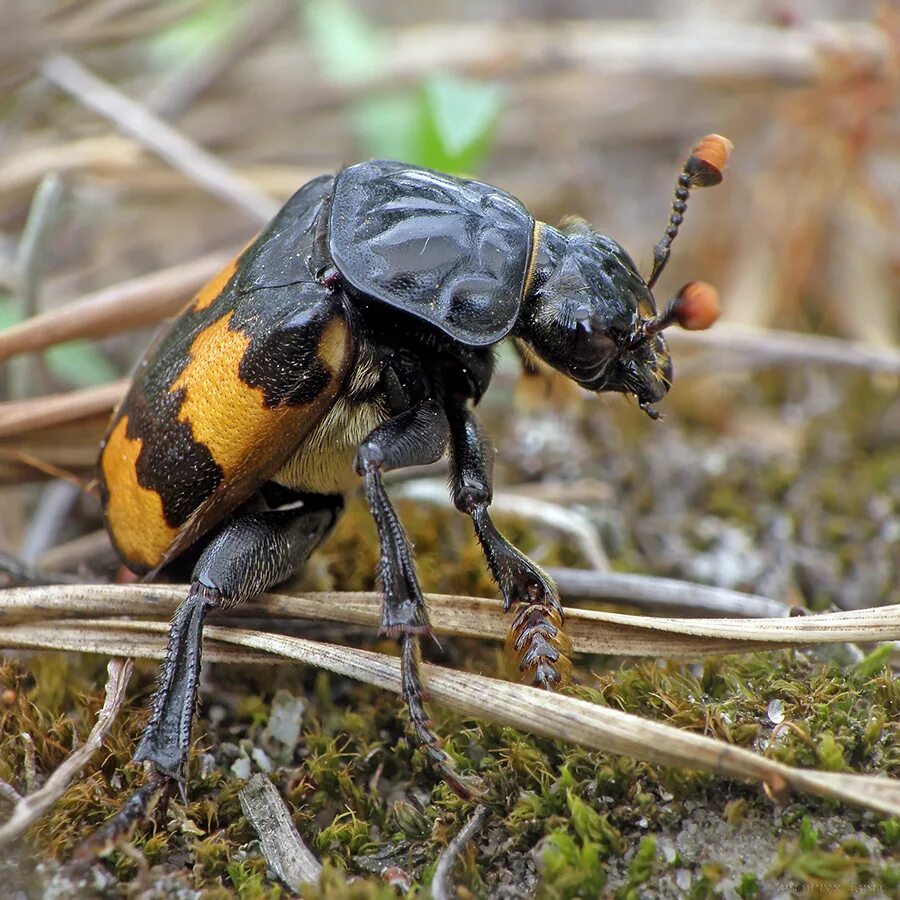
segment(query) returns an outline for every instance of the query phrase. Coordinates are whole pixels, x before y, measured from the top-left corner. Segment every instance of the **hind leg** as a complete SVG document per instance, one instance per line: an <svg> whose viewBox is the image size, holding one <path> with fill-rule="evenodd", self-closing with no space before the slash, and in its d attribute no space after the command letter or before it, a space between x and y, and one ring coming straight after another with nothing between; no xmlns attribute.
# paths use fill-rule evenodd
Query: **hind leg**
<svg viewBox="0 0 900 900"><path fill-rule="evenodd" d="M249 512L237 515L212 538L194 567L188 595L176 610L171 623L167 649L152 702L150 718L135 753L134 760L154 763L151 783L128 801L122 811L87 839L78 856L89 856L117 837L145 813L158 792L176 782L182 785L188 753L201 663L202 627L210 609L229 608L252 598L292 576L335 524L344 504L340 496L307 495L302 507Z"/></svg>
<svg viewBox="0 0 900 900"><path fill-rule="evenodd" d="M152 702L151 716L134 756L135 761L151 761L159 772L181 780L188 752L200 670L202 626L210 609L233 607L284 581L298 570L332 527L342 506L340 497L317 497L300 508L247 513L232 519L209 543L195 566L188 595L175 612L171 625L166 656L160 672L159 685Z"/></svg>

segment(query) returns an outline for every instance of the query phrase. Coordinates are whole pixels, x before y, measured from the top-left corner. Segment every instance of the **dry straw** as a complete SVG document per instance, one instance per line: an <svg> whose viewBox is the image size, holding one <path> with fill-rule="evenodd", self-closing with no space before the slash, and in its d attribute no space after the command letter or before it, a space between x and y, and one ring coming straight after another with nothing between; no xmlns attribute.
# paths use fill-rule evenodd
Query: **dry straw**
<svg viewBox="0 0 900 900"><path fill-rule="evenodd" d="M900 815L900 781L883 777L805 770L779 763L742 748L570 696L549 694L531 687L429 665L425 669L430 701L465 715L558 740L665 765L708 771L717 775L761 781L776 798L792 789L835 799L890 815ZM594 653L694 657L747 650L854 641L884 641L900 639L900 607L885 607L794 618L753 620L656 618L571 609L566 613L576 651ZM113 617L127 610L132 616L167 615L184 594L184 588L164 586L67 586L11 589L0 594L0 621L4 622L3 643L7 647L60 649L157 658L164 652L165 621ZM262 631L210 625L205 630L209 659L295 660L399 693L400 661L384 654ZM273 593L246 607L246 613L258 615L263 608L273 617L322 619L354 623L378 623L378 594L326 593L300 596ZM503 639L508 623L495 600L437 595L428 598L437 633Z"/></svg>

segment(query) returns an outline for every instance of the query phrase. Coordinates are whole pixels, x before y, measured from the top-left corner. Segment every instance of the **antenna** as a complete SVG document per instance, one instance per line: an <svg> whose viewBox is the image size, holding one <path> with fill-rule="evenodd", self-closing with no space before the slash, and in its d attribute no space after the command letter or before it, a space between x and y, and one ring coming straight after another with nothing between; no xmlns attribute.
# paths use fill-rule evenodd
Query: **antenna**
<svg viewBox="0 0 900 900"><path fill-rule="evenodd" d="M686 330L705 330L715 322L721 312L718 293L712 285L704 282L690 282L681 289L676 297L670 300L661 314L645 322L641 331L642 340L676 323Z"/></svg>
<svg viewBox="0 0 900 900"><path fill-rule="evenodd" d="M652 289L667 264L671 251L671 247L683 221L689 195L691 188L713 186L719 184L723 178L723 172L733 145L728 139L716 134L710 134L703 138L694 148L677 180L671 214L664 237L654 248L654 264L647 286Z"/></svg>

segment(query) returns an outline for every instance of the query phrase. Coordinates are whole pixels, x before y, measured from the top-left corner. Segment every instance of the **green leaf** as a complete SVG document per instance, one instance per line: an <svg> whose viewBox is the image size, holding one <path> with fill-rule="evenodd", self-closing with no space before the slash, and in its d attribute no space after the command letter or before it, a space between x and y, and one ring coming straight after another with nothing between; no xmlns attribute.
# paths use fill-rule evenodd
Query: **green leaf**
<svg viewBox="0 0 900 900"><path fill-rule="evenodd" d="M400 92L376 96L356 104L352 111L353 121L367 154L375 158L385 158L418 164L421 154L420 112L417 100L413 94Z"/></svg>
<svg viewBox="0 0 900 900"><path fill-rule="evenodd" d="M860 675L864 677L871 677L881 671L881 669L888 665L890 657L893 651L893 645L890 643L884 643L873 650L855 665L855 671Z"/></svg>
<svg viewBox="0 0 900 900"><path fill-rule="evenodd" d="M419 164L442 170L460 173L470 173L475 169L487 151L492 133L499 118L503 102L503 92L499 85L447 75L429 77L422 86L423 158Z"/></svg>
<svg viewBox="0 0 900 900"><path fill-rule="evenodd" d="M98 349L86 340L76 340L52 347L45 352L45 358L49 369L57 377L75 386L84 387L110 382L119 376L116 369Z"/></svg>
<svg viewBox="0 0 900 900"><path fill-rule="evenodd" d="M17 323L21 320L21 314L11 296L0 296L0 330L8 328Z"/></svg>
<svg viewBox="0 0 900 900"><path fill-rule="evenodd" d="M150 53L157 65L178 69L197 56L207 47L223 38L235 25L242 12L242 5L235 0L206 0L193 13L180 18L148 43Z"/></svg>
<svg viewBox="0 0 900 900"><path fill-rule="evenodd" d="M336 82L350 84L360 83L380 70L387 51L384 40L375 27L351 5L340 0L307 0L301 7L301 13L309 40L319 60L320 65L325 76Z"/></svg>

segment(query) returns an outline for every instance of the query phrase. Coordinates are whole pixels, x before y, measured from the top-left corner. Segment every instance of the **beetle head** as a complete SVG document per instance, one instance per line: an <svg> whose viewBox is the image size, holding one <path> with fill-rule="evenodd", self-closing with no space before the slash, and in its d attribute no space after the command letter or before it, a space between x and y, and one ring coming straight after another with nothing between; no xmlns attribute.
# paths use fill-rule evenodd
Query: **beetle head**
<svg viewBox="0 0 900 900"><path fill-rule="evenodd" d="M654 297L628 253L617 243L579 223L569 225L564 233L545 226L540 229L534 275L524 304L521 336L543 361L582 386L595 392L618 391L635 395L643 409L660 400L668 391L672 372L670 356L663 335L646 327L658 319Z"/></svg>
<svg viewBox="0 0 900 900"><path fill-rule="evenodd" d="M709 327L718 315L718 298L712 287L698 283L689 284L658 315L652 289L668 260L671 247L682 221L690 189L719 183L731 143L715 134L698 143L678 179L672 211L664 238L654 249L654 266L645 282L628 253L616 242L592 230L585 222L575 221L561 230L538 224L531 268L517 333L544 362L591 391L615 391L635 395L640 405L653 419L659 415L650 406L663 398L671 386L672 367L667 345L660 332L675 322L690 330Z"/></svg>

